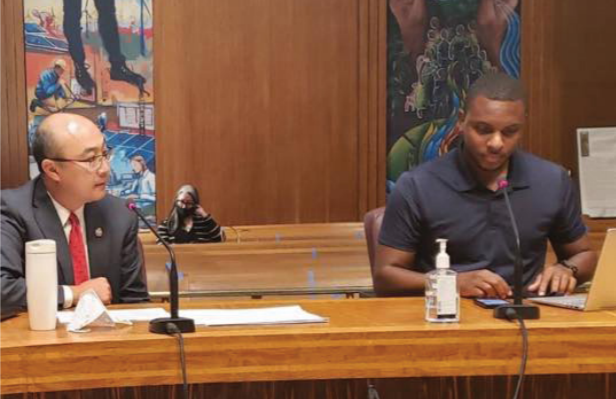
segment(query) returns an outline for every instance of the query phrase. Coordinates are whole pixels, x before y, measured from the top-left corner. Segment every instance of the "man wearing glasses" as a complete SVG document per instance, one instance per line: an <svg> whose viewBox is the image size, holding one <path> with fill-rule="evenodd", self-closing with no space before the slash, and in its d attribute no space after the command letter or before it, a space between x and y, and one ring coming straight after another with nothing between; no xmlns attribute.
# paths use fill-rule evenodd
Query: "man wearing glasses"
<svg viewBox="0 0 616 399"><path fill-rule="evenodd" d="M105 304L147 301L149 297L141 272L142 261L138 245L138 222L136 216L125 207L124 201L106 194L106 185L110 173L109 160L110 154L106 147L104 136L93 122L79 115L61 113L48 116L38 128L32 143L32 152L41 173L37 178L16 189L1 191L1 288L3 309L26 307L25 262L24 248L27 241L46 238L55 240L58 265L58 306L66 308L76 305L82 293L89 288L94 289Z"/></svg>

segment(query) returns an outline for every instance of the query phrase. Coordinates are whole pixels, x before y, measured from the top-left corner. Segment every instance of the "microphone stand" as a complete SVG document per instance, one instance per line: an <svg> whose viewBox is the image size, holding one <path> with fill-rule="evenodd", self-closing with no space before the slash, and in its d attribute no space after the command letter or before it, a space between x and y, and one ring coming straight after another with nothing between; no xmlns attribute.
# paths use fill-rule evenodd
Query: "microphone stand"
<svg viewBox="0 0 616 399"><path fill-rule="evenodd" d="M540 315L539 307L532 305L524 304L522 300L523 295L522 292L523 268L520 241L517 225L508 194L508 182L502 179L499 183L499 188L503 192L510 220L513 230L515 238L514 286L514 303L506 305L500 306L494 309L494 317L504 319L539 319Z"/></svg>
<svg viewBox="0 0 616 399"><path fill-rule="evenodd" d="M179 317L179 302L178 273L174 250L170 246L158 233L151 225L133 202L129 202L126 206L137 215L164 246L167 250L169 254L171 262L171 267L169 271L170 309L171 317L157 318L150 321L149 326L149 331L153 333L162 334L170 334L180 332L182 333L195 332L194 319ZM172 327L170 332L169 324L175 325L177 330Z"/></svg>

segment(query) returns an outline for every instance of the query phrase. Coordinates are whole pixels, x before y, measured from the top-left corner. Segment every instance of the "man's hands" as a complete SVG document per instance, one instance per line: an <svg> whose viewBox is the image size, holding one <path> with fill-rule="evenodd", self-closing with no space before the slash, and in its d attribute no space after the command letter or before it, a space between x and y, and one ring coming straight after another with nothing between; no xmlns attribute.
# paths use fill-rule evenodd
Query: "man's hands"
<svg viewBox="0 0 616 399"><path fill-rule="evenodd" d="M75 306L78 302L82 293L89 289L93 289L105 305L110 304L112 296L111 293L111 288L107 279L103 277L99 277L87 281L77 286L69 286L73 294L73 303Z"/></svg>
<svg viewBox="0 0 616 399"><path fill-rule="evenodd" d="M474 271L458 273L458 283L460 291L460 295L464 297L498 297L504 299L512 295L511 289L505 280L500 276L486 269Z"/></svg>
<svg viewBox="0 0 616 399"><path fill-rule="evenodd" d="M504 299L511 296L512 292L509 286L503 278L496 274L488 270L477 270L479 271L463 272L458 274L458 282L460 290L460 295L464 297L498 297ZM577 284L577 280L570 269L558 264L550 266L546 266L543 272L539 274L532 284L528 286L527 291L532 292L536 292L539 296L543 296L549 293L572 294Z"/></svg>
<svg viewBox="0 0 616 399"><path fill-rule="evenodd" d="M572 294L577 284L577 280L573 275L573 271L570 269L558 264L553 264L555 265L545 267L543 272L539 274L535 280L526 290L530 292L537 292L539 296L544 296L547 292L556 293Z"/></svg>

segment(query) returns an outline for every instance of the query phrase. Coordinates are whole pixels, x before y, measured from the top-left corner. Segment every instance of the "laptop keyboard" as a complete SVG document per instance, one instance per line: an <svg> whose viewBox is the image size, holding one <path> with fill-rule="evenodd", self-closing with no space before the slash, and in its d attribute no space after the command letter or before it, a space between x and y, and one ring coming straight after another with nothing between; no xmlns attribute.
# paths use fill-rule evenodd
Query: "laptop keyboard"
<svg viewBox="0 0 616 399"><path fill-rule="evenodd" d="M538 298L534 298L535 301L539 303L552 304L571 308L580 309L584 309L586 301L586 296L563 296L561 297L545 297L540 299Z"/></svg>

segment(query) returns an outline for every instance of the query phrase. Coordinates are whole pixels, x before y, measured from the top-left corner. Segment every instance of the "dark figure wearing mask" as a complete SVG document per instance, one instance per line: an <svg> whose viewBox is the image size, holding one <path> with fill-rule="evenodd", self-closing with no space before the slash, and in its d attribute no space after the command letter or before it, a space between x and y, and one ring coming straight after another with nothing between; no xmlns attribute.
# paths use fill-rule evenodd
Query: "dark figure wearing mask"
<svg viewBox="0 0 616 399"><path fill-rule="evenodd" d="M162 238L171 244L176 243L195 243L218 242L223 241L223 235L220 227L210 215L206 213L199 203L199 194L195 187L191 185L184 185L179 189L172 209L168 217L158 227L158 231Z"/></svg>

